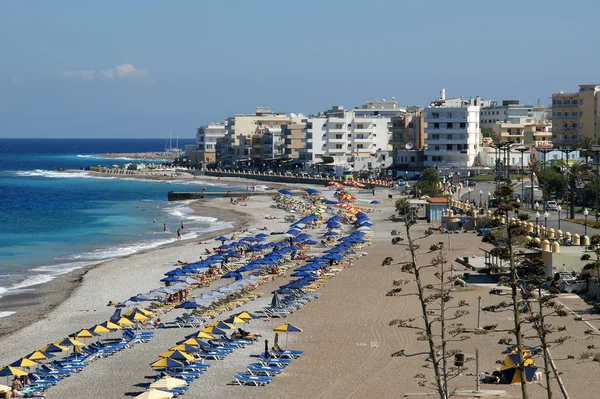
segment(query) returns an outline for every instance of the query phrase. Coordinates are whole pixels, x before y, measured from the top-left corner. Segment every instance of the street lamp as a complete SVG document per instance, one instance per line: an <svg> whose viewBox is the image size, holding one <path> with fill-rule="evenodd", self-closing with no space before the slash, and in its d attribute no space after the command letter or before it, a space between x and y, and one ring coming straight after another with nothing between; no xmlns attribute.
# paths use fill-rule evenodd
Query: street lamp
<svg viewBox="0 0 600 399"><path fill-rule="evenodd" d="M584 225L584 235L587 236L587 220L589 213L587 209L588 208L585 208L583 213L584 215L584 220L585 218Z"/></svg>
<svg viewBox="0 0 600 399"><path fill-rule="evenodd" d="M547 220L549 216L548 212L546 211L544 212L545 226L545 235L547 238Z"/></svg>
<svg viewBox="0 0 600 399"><path fill-rule="evenodd" d="M482 208L482 199L483 191L481 190L479 191L480 199L479 204L479 208Z"/></svg>
<svg viewBox="0 0 600 399"><path fill-rule="evenodd" d="M517 205L517 206L515 210L515 216L518 217L518 215L520 207L521 202L519 198L518 197L516 201Z"/></svg>
<svg viewBox="0 0 600 399"><path fill-rule="evenodd" d="M491 192L488 192L487 200L488 204L488 208L490 205L490 200L492 195Z"/></svg>
<svg viewBox="0 0 600 399"><path fill-rule="evenodd" d="M535 213L536 219L536 227L535 232L536 230L536 236L539 230L539 219L540 215L539 211L536 211L536 215Z"/></svg>
<svg viewBox="0 0 600 399"><path fill-rule="evenodd" d="M561 226L560 228L561 221L560 214L562 209L560 205L557 207L558 217L558 230L560 230Z"/></svg>
<svg viewBox="0 0 600 399"><path fill-rule="evenodd" d="M536 211L539 211L539 204L536 200L534 207Z"/></svg>

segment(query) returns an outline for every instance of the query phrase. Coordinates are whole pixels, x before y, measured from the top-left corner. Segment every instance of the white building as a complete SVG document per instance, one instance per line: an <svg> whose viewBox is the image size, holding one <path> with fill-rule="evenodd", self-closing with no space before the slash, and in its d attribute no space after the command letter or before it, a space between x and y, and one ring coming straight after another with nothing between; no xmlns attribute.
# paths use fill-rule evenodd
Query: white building
<svg viewBox="0 0 600 399"><path fill-rule="evenodd" d="M193 149L186 147L186 153L190 160L190 164L196 166L216 163L216 153L217 141L225 137L227 131L227 127L225 123L211 123L208 125L199 127L197 130L196 139L196 144Z"/></svg>
<svg viewBox="0 0 600 399"><path fill-rule="evenodd" d="M327 168L333 173L341 174L356 173L370 174L375 173L391 164L392 160L389 155L392 149L390 141L391 135L391 117L403 115L407 112L398 106L394 98L392 101L372 101L348 111L341 106L335 106L331 109L318 115L309 117L304 120L306 124L306 148L301 151L299 158Z"/></svg>
<svg viewBox="0 0 600 399"><path fill-rule="evenodd" d="M474 99L466 100L461 98L445 99L445 90L442 89L440 99L434 102L424 110L425 114L424 119L427 125L425 129L426 136L425 143L426 147L424 151L426 167L448 168L453 167L458 168L473 167L477 158L481 140L481 133L479 123L479 119L482 100L478 97Z"/></svg>

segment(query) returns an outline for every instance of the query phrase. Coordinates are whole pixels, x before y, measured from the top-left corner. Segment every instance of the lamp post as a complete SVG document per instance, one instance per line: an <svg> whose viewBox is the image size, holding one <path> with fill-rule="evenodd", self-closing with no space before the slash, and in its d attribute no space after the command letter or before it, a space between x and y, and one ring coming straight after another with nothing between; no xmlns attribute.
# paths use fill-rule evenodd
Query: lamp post
<svg viewBox="0 0 600 399"><path fill-rule="evenodd" d="M557 207L558 217L558 230L562 229L561 228L560 225L561 227L561 221L560 214L562 209L560 205Z"/></svg>
<svg viewBox="0 0 600 399"><path fill-rule="evenodd" d="M585 208L583 213L584 215L584 235L587 236L587 220L589 212L588 212L587 208Z"/></svg>
<svg viewBox="0 0 600 399"><path fill-rule="evenodd" d="M595 183L596 187L595 204L595 214L596 222L598 222L600 214L599 203L599 183L600 185L599 178L599 162L600 146L592 146L593 152L595 154L596 172L596 176Z"/></svg>
<svg viewBox="0 0 600 399"><path fill-rule="evenodd" d="M547 220L549 216L548 212L546 211L544 212L545 226L545 237L547 237Z"/></svg>
<svg viewBox="0 0 600 399"><path fill-rule="evenodd" d="M528 149L530 148L521 146L516 148L517 151L521 153L521 189L522 187L521 194L521 198L524 198L524 177L523 179L524 173L524 153L530 150ZM533 186L533 181L531 183Z"/></svg>
<svg viewBox="0 0 600 399"><path fill-rule="evenodd" d="M536 227L535 232L536 230L536 236L539 230L539 219L540 215L539 211L536 211L536 215L535 213L536 219Z"/></svg>
<svg viewBox="0 0 600 399"><path fill-rule="evenodd" d="M480 188L479 195L480 195L479 208L482 208L482 198L483 192Z"/></svg>
<svg viewBox="0 0 600 399"><path fill-rule="evenodd" d="M520 208L521 202L519 198L518 197L516 201L517 205L517 206L515 210L515 217L518 217L519 210Z"/></svg>
<svg viewBox="0 0 600 399"><path fill-rule="evenodd" d="M574 219L574 194L572 190L570 178L569 173L569 154L572 152L577 151L577 149L564 148L560 150L563 157L562 162L565 166L566 173L565 174L567 178L568 194L567 198L569 199L570 203L570 217ZM564 159L564 155L566 155L566 165Z"/></svg>

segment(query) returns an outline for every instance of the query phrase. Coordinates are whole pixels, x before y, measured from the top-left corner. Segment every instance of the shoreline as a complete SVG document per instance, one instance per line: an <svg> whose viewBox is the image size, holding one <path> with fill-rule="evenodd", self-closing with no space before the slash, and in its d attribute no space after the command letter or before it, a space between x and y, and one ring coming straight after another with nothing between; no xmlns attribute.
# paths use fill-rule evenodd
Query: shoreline
<svg viewBox="0 0 600 399"><path fill-rule="evenodd" d="M155 248L147 249L131 254L105 260L95 264L88 265L58 276L48 282L30 286L23 292L7 295L0 297L0 308L13 314L0 318L0 338L4 338L41 319L55 308L62 302L66 300L81 286L86 275L91 270L102 267L116 260L124 260L139 255L146 254L165 249L190 245L194 242L210 240L220 235L227 235L232 232L249 227L251 216L236 210L226 210L214 204L210 204L211 199L206 200L196 200L189 204L197 215L216 217L218 221L230 223L232 227L210 231L195 238L161 245Z"/></svg>

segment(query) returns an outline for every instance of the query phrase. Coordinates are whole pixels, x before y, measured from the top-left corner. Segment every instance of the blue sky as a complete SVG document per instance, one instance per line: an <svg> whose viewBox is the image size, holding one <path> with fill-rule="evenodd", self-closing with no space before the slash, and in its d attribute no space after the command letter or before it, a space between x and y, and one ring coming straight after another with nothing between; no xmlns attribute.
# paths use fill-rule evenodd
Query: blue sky
<svg viewBox="0 0 600 399"><path fill-rule="evenodd" d="M198 1L4 1L0 2L0 137L168 137L169 130L179 137L194 137L197 126L237 113L251 113L259 104L283 112L310 113L338 104L351 108L368 100L395 97L400 104L426 104L437 97L441 87L445 87L448 96L481 96L487 99L517 99L526 102L547 104L552 92L576 90L579 83L600 83L600 58L596 20L600 10L600 2L595 0L559 1L518 0L490 1L449 0L341 1L264 1L260 0Z"/></svg>

